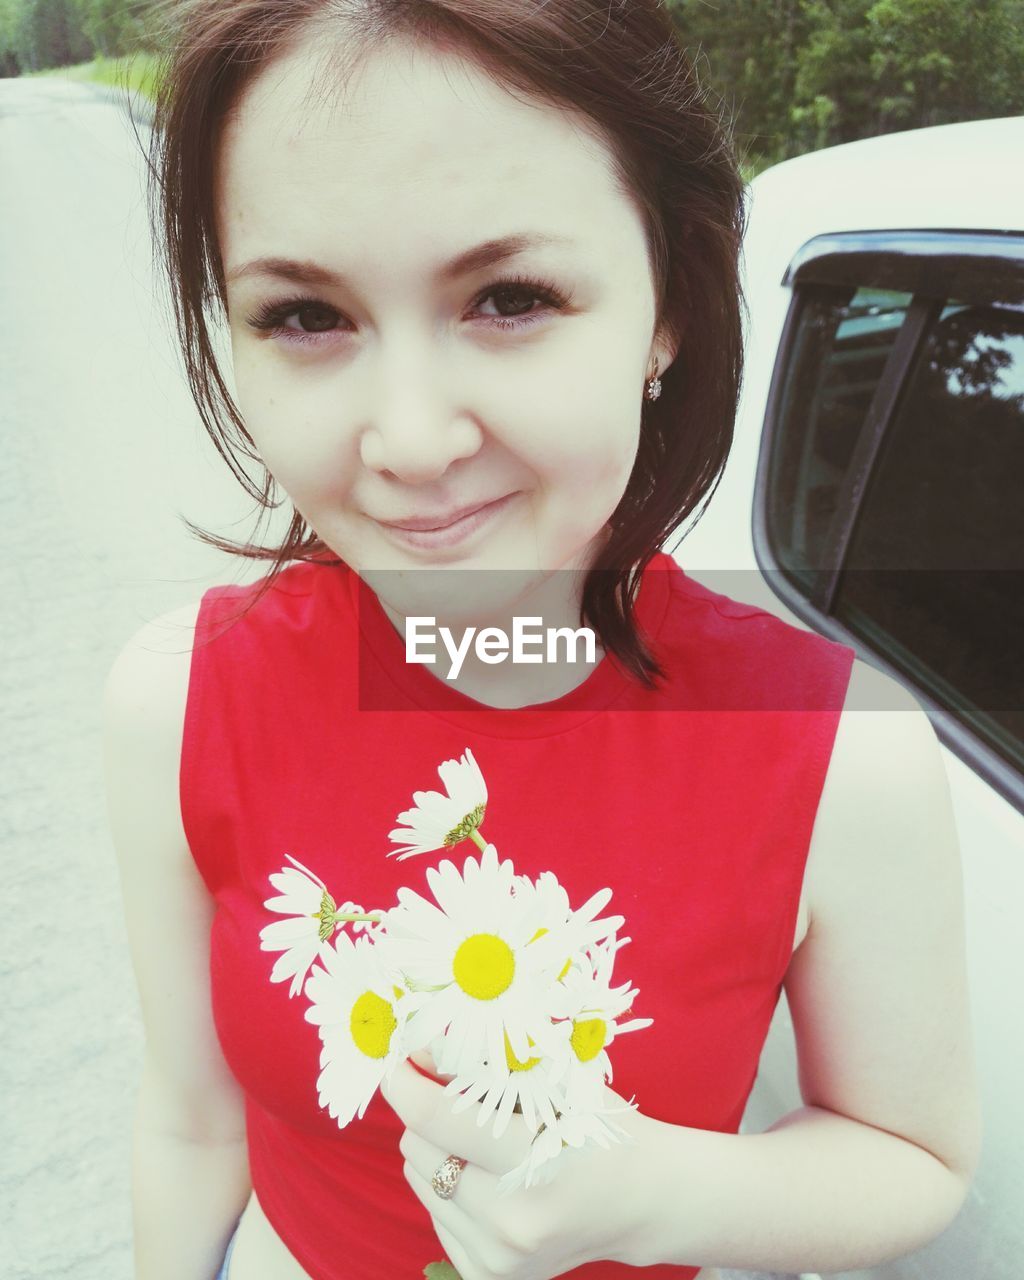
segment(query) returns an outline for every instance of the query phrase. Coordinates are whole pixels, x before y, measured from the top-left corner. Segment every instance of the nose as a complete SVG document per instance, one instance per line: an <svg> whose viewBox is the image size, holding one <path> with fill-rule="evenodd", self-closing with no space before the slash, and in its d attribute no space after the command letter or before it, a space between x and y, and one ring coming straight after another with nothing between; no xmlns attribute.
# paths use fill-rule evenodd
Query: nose
<svg viewBox="0 0 1024 1280"><path fill-rule="evenodd" d="M443 476L454 461L473 455L480 447L483 435L476 421L457 401L450 374L441 361L428 359L425 352L414 359L382 360L367 420L360 439L361 460L367 468L411 484L424 484Z"/></svg>

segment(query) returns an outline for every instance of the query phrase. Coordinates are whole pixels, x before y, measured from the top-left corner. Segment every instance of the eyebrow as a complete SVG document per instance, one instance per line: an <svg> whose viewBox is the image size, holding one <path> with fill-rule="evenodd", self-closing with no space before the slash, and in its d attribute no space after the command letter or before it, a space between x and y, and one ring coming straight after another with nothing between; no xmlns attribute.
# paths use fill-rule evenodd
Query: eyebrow
<svg viewBox="0 0 1024 1280"><path fill-rule="evenodd" d="M442 266L437 273L438 282L445 282L506 260L533 248L555 245L571 245L575 243L569 236L537 233L517 233L483 242L461 253ZM269 256L254 259L228 272L225 280L232 281L249 276L270 276L298 284L323 287L340 286L346 282L344 277L313 261Z"/></svg>

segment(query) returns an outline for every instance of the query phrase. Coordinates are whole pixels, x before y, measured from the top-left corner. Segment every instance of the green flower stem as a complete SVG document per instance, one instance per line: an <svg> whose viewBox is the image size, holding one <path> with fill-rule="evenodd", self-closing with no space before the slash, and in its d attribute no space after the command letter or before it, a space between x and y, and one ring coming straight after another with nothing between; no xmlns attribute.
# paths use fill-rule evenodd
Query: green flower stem
<svg viewBox="0 0 1024 1280"><path fill-rule="evenodd" d="M485 850L487 844L482 835L482 828L475 828L469 832L470 837L481 851Z"/></svg>
<svg viewBox="0 0 1024 1280"><path fill-rule="evenodd" d="M341 913L335 913L334 918L334 922L358 922L365 921L380 922L383 918L382 916L373 914Z"/></svg>

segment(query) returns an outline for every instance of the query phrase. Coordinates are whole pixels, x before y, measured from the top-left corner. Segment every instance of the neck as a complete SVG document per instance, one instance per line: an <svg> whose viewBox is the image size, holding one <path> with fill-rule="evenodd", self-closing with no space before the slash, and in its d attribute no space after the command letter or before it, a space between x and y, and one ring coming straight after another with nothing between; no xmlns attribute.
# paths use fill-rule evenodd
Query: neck
<svg viewBox="0 0 1024 1280"><path fill-rule="evenodd" d="M511 598L489 604L481 598L487 590L511 583L499 573L479 572L480 591L472 590L473 572L458 576L458 591L447 592L450 608L439 602L436 612L424 609L420 617L433 616L434 624L409 624L407 616L380 599L381 607L405 643L415 633L419 634L419 651L436 657L424 668L444 684L490 707L510 709L553 701L585 682L605 654L595 634L592 656L583 632L575 640L550 636L554 628L581 631L580 602L585 570L566 568L539 577L535 575ZM524 653L542 661L512 661L518 618ZM501 661L487 662L486 655L494 656L501 650L501 637L507 637L509 649ZM496 628L500 638L494 631L482 636L484 628ZM548 644L555 644L549 657Z"/></svg>

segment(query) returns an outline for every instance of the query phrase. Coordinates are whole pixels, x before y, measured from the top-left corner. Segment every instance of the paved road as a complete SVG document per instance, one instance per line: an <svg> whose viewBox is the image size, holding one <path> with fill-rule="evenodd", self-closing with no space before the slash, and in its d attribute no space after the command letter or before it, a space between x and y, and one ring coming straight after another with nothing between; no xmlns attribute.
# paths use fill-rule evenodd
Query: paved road
<svg viewBox="0 0 1024 1280"><path fill-rule="evenodd" d="M139 150L122 107L90 88L57 79L0 80L0 389L0 499L3 515L0 699L3 709L0 829L6 899L0 951L4 1007L0 1088L7 1122L0 1152L0 1271L7 1277L127 1278L131 1274L128 1170L131 1097L140 1064L141 1033L104 806L98 727L101 686L116 650L144 619L196 596L210 581L252 576L191 538L176 512L225 533L249 532L247 500L207 442L184 386L153 280Z"/></svg>
<svg viewBox="0 0 1024 1280"><path fill-rule="evenodd" d="M164 296L152 270L141 153L120 101L84 85L50 79L0 80L0 278L4 282L0 324L0 491L3 525L0 697L4 710L0 821L6 898L0 950L4 1011L0 1084L7 1119L0 1154L0 1252L8 1280L42 1277L123 1280L131 1276L129 1158L131 1104L141 1062L142 1036L106 819L99 742L99 705L103 679L118 648L143 620L197 596L209 582L250 579L255 573L191 539L176 513L234 537L253 532L249 504L206 439L180 373Z"/></svg>

